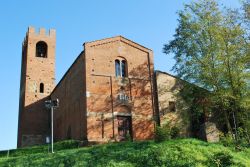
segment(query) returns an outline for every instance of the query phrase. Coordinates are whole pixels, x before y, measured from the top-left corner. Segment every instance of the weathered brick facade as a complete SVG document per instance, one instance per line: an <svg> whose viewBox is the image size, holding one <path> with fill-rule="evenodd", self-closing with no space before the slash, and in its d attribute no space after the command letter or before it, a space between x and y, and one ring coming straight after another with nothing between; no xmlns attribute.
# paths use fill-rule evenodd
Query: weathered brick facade
<svg viewBox="0 0 250 167"><path fill-rule="evenodd" d="M166 124L167 123L172 127L176 127L180 129L180 135L183 137L187 137L191 136L190 131L190 121L189 117L190 117L188 110L189 108L189 104L186 104L182 97L179 95L179 91L182 89L185 84L185 81L183 81L169 74L164 72L156 71L155 74L156 93L156 97L158 102L158 105L156 109L156 114L157 112L159 116L159 120L160 125Z"/></svg>
<svg viewBox="0 0 250 167"><path fill-rule="evenodd" d="M51 29L47 35L45 29L40 29L40 32L35 32L35 28L29 27L25 38L22 47L22 64L20 90L19 114L18 133L18 141L17 146L19 147L33 145L43 143L45 142L45 136L49 136L49 113L44 106L44 102L48 97L54 88L55 82L55 47L56 37L55 30ZM36 56L36 48L39 41L43 41L47 44L41 46L44 46L47 52L46 58L43 57L43 55ZM40 93L40 88L43 89Z"/></svg>
<svg viewBox="0 0 250 167"><path fill-rule="evenodd" d="M55 112L55 140L61 140L69 138L84 140L91 142L105 142L111 140L121 140L125 136L120 136L118 124L120 118L129 119L127 132L135 140L139 140L152 139L154 130L153 113L153 89L152 85L153 63L153 56L152 51L120 36L92 42L88 42L84 44L84 50L79 56L54 90L51 95L52 98L60 98L60 107ZM115 60L121 58L127 61L127 77L115 76ZM122 91L126 99L122 100L117 98Z"/></svg>
<svg viewBox="0 0 250 167"><path fill-rule="evenodd" d="M130 138L134 140L142 140L153 139L155 126L157 123L162 124L167 121L173 126L178 126L182 136L190 136L190 122L186 104L177 94L183 86L182 81L177 78L166 73L158 72L154 73L153 56L152 50L146 48L136 43L121 36L90 42L84 43L84 48L77 58L57 85L56 88L54 83L55 79L55 30L51 30L46 34L45 29L41 29L37 34L34 28L29 27L26 37L23 42L22 65L20 91L19 118L18 131L18 147L21 147L45 143L45 138L50 135L51 130L50 125L50 111L46 109L44 103L46 99L60 99L60 106L54 110L54 139L57 141L67 139L74 139L96 143L100 143L110 141L120 141Z"/></svg>
<svg viewBox="0 0 250 167"><path fill-rule="evenodd" d="M141 140L152 139L154 135L154 107L153 84L152 80L153 74L153 51L142 46L121 36L90 42L84 43L84 49L54 89L55 41L55 31L51 30L49 35L46 35L45 30L41 29L39 33L35 33L34 28L30 27L23 45L23 54L21 80L18 138L18 147L45 143L45 136L50 136L50 113L44 106L44 101L49 98L53 99L58 98L61 106L54 111L54 136L55 140L71 139L86 140L90 142L95 142L120 141L130 137L134 140ZM47 57L36 57L36 46L38 41L43 41L48 45ZM125 63L124 67L120 66L126 70L121 75L117 75L116 62ZM39 83L44 83L45 92L39 93Z"/></svg>
<svg viewBox="0 0 250 167"><path fill-rule="evenodd" d="M174 127L180 130L180 137L194 137L211 142L219 142L219 132L216 126L216 119L215 121L212 115L208 116L206 111L209 104L207 104L206 99L206 95L208 91L202 88L187 82L170 74L163 72L159 71L155 71L154 79L156 108L155 110L156 116L156 121L158 125L168 124L169 127ZM199 116L195 115L192 110L193 107L198 108L202 106L200 110ZM196 98L191 97L194 92L199 92L200 96L199 99L196 93ZM195 104L191 102L190 103L190 99L196 99L196 106L192 106Z"/></svg>
<svg viewBox="0 0 250 167"><path fill-rule="evenodd" d="M86 100L87 108L87 137L89 141L100 141L114 139L119 140L120 136L118 130L119 117L126 117L131 120L130 135L135 140L139 140L152 139L154 130L153 114L154 110L153 99L153 89L152 85L153 67L153 55L152 51L125 38L120 36L93 42L85 43L86 80L86 91L88 95ZM127 77L115 77L115 60L122 58L127 62ZM124 95L125 100L118 98L120 94Z"/></svg>

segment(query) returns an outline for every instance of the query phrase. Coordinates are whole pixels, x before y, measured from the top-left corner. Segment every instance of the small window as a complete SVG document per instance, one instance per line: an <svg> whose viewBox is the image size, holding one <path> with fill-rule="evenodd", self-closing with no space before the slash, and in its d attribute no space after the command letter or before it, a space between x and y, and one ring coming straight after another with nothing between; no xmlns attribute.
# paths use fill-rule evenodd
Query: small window
<svg viewBox="0 0 250 167"><path fill-rule="evenodd" d="M47 44L45 42L41 41L37 43L36 46L36 57L40 57L45 58L47 57Z"/></svg>
<svg viewBox="0 0 250 167"><path fill-rule="evenodd" d="M40 91L38 92L43 93L44 93L44 84L42 83L40 83Z"/></svg>
<svg viewBox="0 0 250 167"><path fill-rule="evenodd" d="M115 73L116 77L127 77L127 64L126 60L120 60L116 59L115 62Z"/></svg>
<svg viewBox="0 0 250 167"><path fill-rule="evenodd" d="M175 112L176 110L176 103L173 101L169 101L169 111L171 112Z"/></svg>
<svg viewBox="0 0 250 167"><path fill-rule="evenodd" d="M122 60L121 63L121 75L122 77L126 77L127 76L126 71L126 67L127 65L125 60Z"/></svg>
<svg viewBox="0 0 250 167"><path fill-rule="evenodd" d="M120 76L120 61L119 60L115 60L115 73L116 77L119 76Z"/></svg>

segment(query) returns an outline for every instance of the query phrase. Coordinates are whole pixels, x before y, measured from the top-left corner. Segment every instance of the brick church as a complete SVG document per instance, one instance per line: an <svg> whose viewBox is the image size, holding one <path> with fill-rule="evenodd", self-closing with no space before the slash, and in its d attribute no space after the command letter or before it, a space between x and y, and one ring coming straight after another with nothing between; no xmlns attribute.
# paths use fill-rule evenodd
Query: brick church
<svg viewBox="0 0 250 167"><path fill-rule="evenodd" d="M179 79L166 73L154 71L153 51L141 45L123 37L119 36L84 43L82 51L56 86L55 81L55 62L56 32L52 29L47 32L42 28L37 32L33 27L29 27L22 45L22 57L19 106L18 139L17 146L22 147L46 143L46 137L50 137L51 127L50 114L50 110L45 107L46 100L59 98L60 102L60 106L54 110L54 140L57 141L69 139L100 143L110 141L120 141L125 140L128 136L135 140L144 140L153 139L156 124L167 120L171 123L179 126L181 131L181 136L190 136L190 121L187 119L183 119L187 113L184 108L180 110L176 102L177 98L175 94L180 88L177 83ZM158 91L163 89L166 91Z"/></svg>

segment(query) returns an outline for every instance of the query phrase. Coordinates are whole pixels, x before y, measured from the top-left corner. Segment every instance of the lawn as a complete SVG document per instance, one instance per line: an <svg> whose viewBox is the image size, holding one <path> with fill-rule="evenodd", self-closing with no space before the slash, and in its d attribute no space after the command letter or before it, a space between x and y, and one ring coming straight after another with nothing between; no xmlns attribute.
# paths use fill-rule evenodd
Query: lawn
<svg viewBox="0 0 250 167"><path fill-rule="evenodd" d="M128 167L151 167L161 166L180 167L196 166L198 167L207 166L211 167L215 166L250 166L250 148L245 148L240 151L236 151L233 147L226 147L221 144L213 144L193 139L178 139L176 140L172 140L156 143L154 141L134 142L108 143L108 144L77 148L77 142L71 141L60 142L55 145L55 153L53 154L47 152L47 146L34 147L23 149L19 149L11 151L8 158L6 152L0 152L0 167L5 166L31 167L56 166L60 167L81 166L87 166L91 167L102 166L117 167L121 166Z"/></svg>

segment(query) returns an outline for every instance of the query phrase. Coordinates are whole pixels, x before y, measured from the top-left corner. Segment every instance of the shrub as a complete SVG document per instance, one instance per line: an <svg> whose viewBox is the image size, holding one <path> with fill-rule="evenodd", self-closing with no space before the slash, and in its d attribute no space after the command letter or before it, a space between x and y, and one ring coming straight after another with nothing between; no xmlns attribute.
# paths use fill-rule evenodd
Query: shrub
<svg viewBox="0 0 250 167"><path fill-rule="evenodd" d="M163 125L162 127L158 126L156 127L155 136L155 141L157 142L161 142L165 140L169 140L171 138L170 133L170 129L168 125Z"/></svg>
<svg viewBox="0 0 250 167"><path fill-rule="evenodd" d="M54 144L55 150L60 150L69 149L78 148L80 144L80 141L76 140L67 140L63 141L57 142Z"/></svg>
<svg viewBox="0 0 250 167"><path fill-rule="evenodd" d="M234 140L231 134L220 134L220 143L221 143L225 146L234 146L235 145Z"/></svg>
<svg viewBox="0 0 250 167"><path fill-rule="evenodd" d="M237 144L238 146L243 147L248 147L250 146L250 142L249 135L247 130L242 128L243 127L239 127L237 130L238 139Z"/></svg>
<svg viewBox="0 0 250 167"><path fill-rule="evenodd" d="M180 129L177 127L175 126L171 128L170 131L170 135L172 139L177 138L178 138L180 133Z"/></svg>
<svg viewBox="0 0 250 167"><path fill-rule="evenodd" d="M132 141L132 138L128 132L125 137L125 140L128 141Z"/></svg>
<svg viewBox="0 0 250 167"><path fill-rule="evenodd" d="M212 161L212 164L218 167L229 167L233 165L234 163L232 159L233 159L233 156L227 152L221 152L217 153L213 156L212 157L210 160L211 163Z"/></svg>
<svg viewBox="0 0 250 167"><path fill-rule="evenodd" d="M166 123L161 126L157 126L156 128L155 135L155 140L156 142L160 142L166 140L178 138L180 133L180 129L179 128L175 126L172 127L168 124L170 123Z"/></svg>

